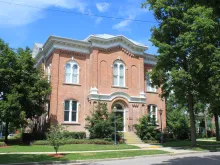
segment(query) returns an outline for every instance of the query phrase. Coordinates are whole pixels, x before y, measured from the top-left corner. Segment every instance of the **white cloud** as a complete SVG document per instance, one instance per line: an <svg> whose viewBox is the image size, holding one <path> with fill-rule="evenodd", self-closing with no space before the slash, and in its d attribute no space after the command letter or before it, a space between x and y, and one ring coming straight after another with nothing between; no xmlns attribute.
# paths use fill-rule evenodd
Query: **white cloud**
<svg viewBox="0 0 220 165"><path fill-rule="evenodd" d="M135 18L135 15L132 16L131 14L127 19L120 22L112 26L114 27L111 28L115 29L120 30L127 27L131 24L132 21L131 20Z"/></svg>
<svg viewBox="0 0 220 165"><path fill-rule="evenodd" d="M96 17L95 23L97 24L102 23L100 22L104 19L100 17L98 17L97 19Z"/></svg>
<svg viewBox="0 0 220 165"><path fill-rule="evenodd" d="M56 7L68 9L74 9L79 11L80 12L84 12L86 9L87 5L81 0L12 0L8 3L22 4L20 5L16 5L4 3L0 3L0 25L11 26L19 26L23 25L28 24L44 17L45 12L46 11L42 9L46 9L50 7ZM36 7L36 8L21 6L23 5L32 6Z"/></svg>
<svg viewBox="0 0 220 165"><path fill-rule="evenodd" d="M131 20L129 20L134 18L134 16L129 16L129 18L118 23L114 25L113 24L113 29L115 29L119 30L128 26L131 24Z"/></svg>
<svg viewBox="0 0 220 165"><path fill-rule="evenodd" d="M148 13L148 10L142 9L141 9L139 4L142 4L140 3L135 2L137 1L128 0L127 5L125 5L121 6L118 12L118 16L116 17L125 18L125 20L119 21L121 22L115 24L115 25L112 26L113 29L120 30L129 30L129 28L128 28L132 23L133 21L131 20L136 19L136 17L146 13L147 11Z"/></svg>
<svg viewBox="0 0 220 165"><path fill-rule="evenodd" d="M96 3L96 6L99 12L104 12L108 11L108 10L110 6L110 4L106 2L102 2L104 3Z"/></svg>

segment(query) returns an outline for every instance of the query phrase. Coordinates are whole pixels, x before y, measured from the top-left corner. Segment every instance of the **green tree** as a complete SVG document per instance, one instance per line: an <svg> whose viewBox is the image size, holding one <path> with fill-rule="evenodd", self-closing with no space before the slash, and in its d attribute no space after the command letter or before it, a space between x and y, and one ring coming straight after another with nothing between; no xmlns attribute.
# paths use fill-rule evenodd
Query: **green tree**
<svg viewBox="0 0 220 165"><path fill-rule="evenodd" d="M217 49L216 45L217 39L216 31L218 31L218 25L217 21L213 16L213 9L197 5L191 6L185 1L161 0L146 0L143 6L149 5L151 10L153 10L155 18L159 21L158 26L152 28L152 36L151 40L156 47L158 47L158 53L159 53L157 65L153 70L151 77L153 84L163 88L163 96L166 96L172 90L178 100L186 103L188 107L188 111L190 118L191 136L192 146L196 146L196 137L195 118L194 107L196 99L202 100L206 98L208 81L212 75L210 71L211 65Z"/></svg>
<svg viewBox="0 0 220 165"><path fill-rule="evenodd" d="M189 122L189 116L187 112L187 105L181 104L176 100L174 95L172 93L167 99L166 104L167 102L166 109L166 118L167 128L166 128L168 132L173 133L174 138L179 139L188 139L188 135L190 131Z"/></svg>
<svg viewBox="0 0 220 165"><path fill-rule="evenodd" d="M98 102L98 103L94 112L91 112L91 116L89 116L86 118L87 124L85 128L89 131L91 140L92 139L96 139L113 138L114 136L114 113L113 111L109 112L106 103ZM122 129L123 124L120 117L117 117L116 120L116 130L119 130L121 127ZM120 136L120 135L117 131L117 140Z"/></svg>
<svg viewBox="0 0 220 165"><path fill-rule="evenodd" d="M8 45L1 40L0 41L0 92L4 94L1 95L0 106L0 118L5 124L5 140L6 144L9 140L7 139L9 132L8 133L9 124L15 125L18 127L22 127L25 123L26 118L31 118L36 115L38 116L43 113L43 105L46 101L47 96L50 92L50 86L46 79L42 78L42 73L40 69L34 67L35 61L31 56L30 48L22 49L18 49L18 51L14 52L10 49Z"/></svg>
<svg viewBox="0 0 220 165"><path fill-rule="evenodd" d="M64 132L65 134L65 128L61 125L55 125L51 126L48 133L47 134L47 139L52 146L53 146L56 153L56 155L58 151L60 146L63 145L64 145L65 139Z"/></svg>

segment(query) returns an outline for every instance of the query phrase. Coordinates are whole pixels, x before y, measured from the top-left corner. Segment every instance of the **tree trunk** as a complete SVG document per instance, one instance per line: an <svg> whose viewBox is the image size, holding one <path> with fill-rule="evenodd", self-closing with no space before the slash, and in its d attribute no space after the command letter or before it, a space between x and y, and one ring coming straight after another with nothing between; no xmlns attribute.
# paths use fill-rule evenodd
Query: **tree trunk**
<svg viewBox="0 0 220 165"><path fill-rule="evenodd" d="M8 134L8 128L9 124L10 123L6 122L5 127L5 140L4 141L7 145L8 143L8 136L9 132Z"/></svg>
<svg viewBox="0 0 220 165"><path fill-rule="evenodd" d="M219 131L219 127L218 114L216 113L214 113L215 122L216 132L216 141L220 141Z"/></svg>
<svg viewBox="0 0 220 165"><path fill-rule="evenodd" d="M207 115L206 117L207 113L205 110L204 115L205 127L206 138L208 138L207 127Z"/></svg>
<svg viewBox="0 0 220 165"><path fill-rule="evenodd" d="M190 120L191 132L191 145L192 147L196 147L196 132L195 121L194 106L193 100L193 96L194 95L190 94L188 96L188 108L190 116Z"/></svg>

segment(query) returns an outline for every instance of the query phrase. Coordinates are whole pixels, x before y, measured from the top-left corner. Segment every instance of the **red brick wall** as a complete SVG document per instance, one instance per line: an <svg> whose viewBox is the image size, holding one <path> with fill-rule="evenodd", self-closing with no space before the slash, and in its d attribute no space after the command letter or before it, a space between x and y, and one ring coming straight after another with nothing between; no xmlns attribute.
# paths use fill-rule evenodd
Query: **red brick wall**
<svg viewBox="0 0 220 165"><path fill-rule="evenodd" d="M111 110L113 105L116 101L120 101L124 103L127 109L126 116L126 131L133 126L142 115L147 113L147 104L153 104L157 105L158 109L162 108L164 110L163 117L163 126L165 129L166 120L165 111L165 103L161 101L158 95L160 94L160 90L156 91L159 93L150 93L146 92L146 88L145 72L151 69L153 67L150 65L144 65L144 59L141 57L132 57L125 53L119 49L114 49L108 52L93 49L90 55L81 54L73 52L57 50L52 53L50 58L46 62L46 68L51 63L51 84L52 88L50 104L50 115L52 123L60 123L68 126L68 129L72 131L84 131L85 124L86 124L85 120L86 116L90 114L90 111L94 109L94 103L88 100L89 91L91 87L96 87L99 94L110 94L117 91L126 93L131 96L139 96L141 91L146 93L146 104L130 103L126 99L122 98L117 98L111 101L112 102L107 102L109 110ZM64 124L64 101L68 99L72 99L76 100L80 103L78 113L78 123L72 124ZM126 68L125 79L125 88L113 87L113 62L119 58L124 62ZM73 59L77 62L80 68L79 73L79 85L73 85L65 84L65 64L69 61Z"/></svg>

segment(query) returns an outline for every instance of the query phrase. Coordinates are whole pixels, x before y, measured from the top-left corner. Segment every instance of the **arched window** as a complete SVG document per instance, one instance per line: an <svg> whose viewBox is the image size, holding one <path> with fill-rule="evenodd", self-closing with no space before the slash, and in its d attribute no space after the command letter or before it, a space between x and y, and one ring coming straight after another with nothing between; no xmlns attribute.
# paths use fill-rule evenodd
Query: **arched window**
<svg viewBox="0 0 220 165"><path fill-rule="evenodd" d="M77 101L71 100L66 100L64 103L64 122L78 122L78 105Z"/></svg>
<svg viewBox="0 0 220 165"><path fill-rule="evenodd" d="M124 87L125 85L125 66L123 62L119 60L116 60L113 65L113 85L116 86Z"/></svg>
<svg viewBox="0 0 220 165"><path fill-rule="evenodd" d="M79 82L79 69L78 65L75 61L71 61L67 63L65 67L65 82L67 83L78 84Z"/></svg>

